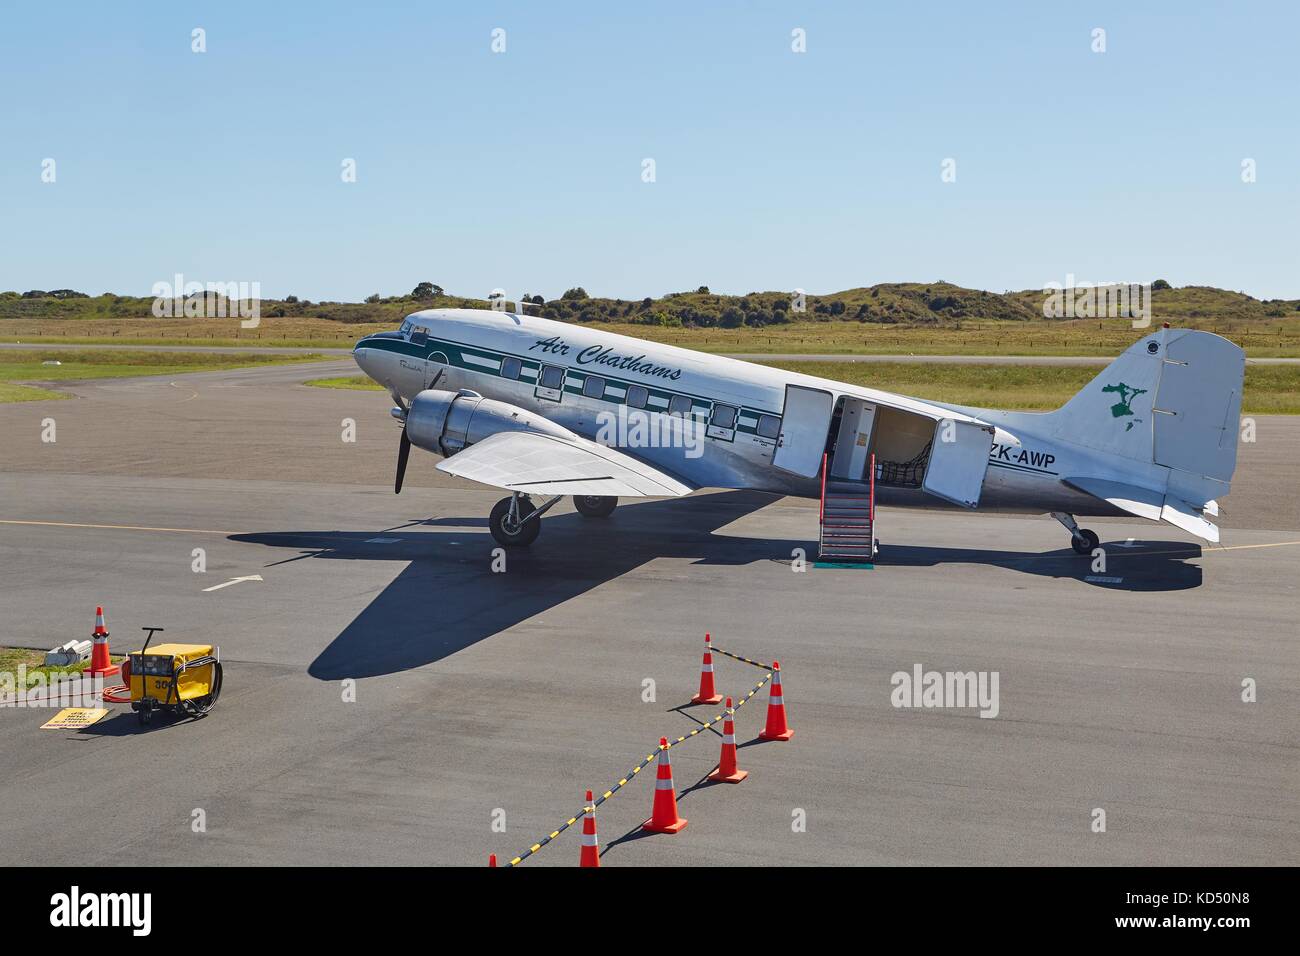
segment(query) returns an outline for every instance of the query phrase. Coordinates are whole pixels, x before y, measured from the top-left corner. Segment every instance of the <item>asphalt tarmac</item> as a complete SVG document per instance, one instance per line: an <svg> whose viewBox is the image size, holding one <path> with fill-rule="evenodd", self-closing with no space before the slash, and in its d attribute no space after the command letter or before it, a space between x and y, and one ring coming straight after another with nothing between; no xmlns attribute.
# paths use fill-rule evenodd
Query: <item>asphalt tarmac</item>
<svg viewBox="0 0 1300 956"><path fill-rule="evenodd" d="M51 711L0 706L0 841L7 864L485 864L488 852L508 861L579 811L583 789L608 790L664 736L684 735L720 710L687 705L697 686L703 632L722 648L781 666L794 739L760 744L766 688L737 713L742 785L701 783L718 758L716 726L672 749L685 829L675 836L642 836L654 788L640 773L597 811L604 865L953 864L1300 864L1300 667L1295 628L1300 569L1300 420L1262 416L1223 506L1223 546L1201 546L1176 529L1137 520L1090 520L1108 548L1107 572L1094 574L1051 518L881 509L878 568L792 570L792 556L816 553L816 502L707 490L683 500L623 503L609 520L581 518L564 502L547 515L538 543L495 572L485 515L502 493L444 476L417 450L401 497L390 486L398 433L383 393L306 388L303 379L356 371L349 361L68 385L76 400L0 405L0 643L44 648L89 634L96 603L105 605L115 652L139 646L142 625L163 625L168 640L221 645L226 687L210 717L141 727L123 706L83 732L38 730ZM997 717L982 719L977 709L894 707L892 674L924 670L998 673ZM719 656L718 690L740 697L768 672ZM521 865L577 865L579 840L574 827ZM45 418L56 420L56 442L41 441ZM1257 686L1256 702L1241 701L1245 679Z"/></svg>

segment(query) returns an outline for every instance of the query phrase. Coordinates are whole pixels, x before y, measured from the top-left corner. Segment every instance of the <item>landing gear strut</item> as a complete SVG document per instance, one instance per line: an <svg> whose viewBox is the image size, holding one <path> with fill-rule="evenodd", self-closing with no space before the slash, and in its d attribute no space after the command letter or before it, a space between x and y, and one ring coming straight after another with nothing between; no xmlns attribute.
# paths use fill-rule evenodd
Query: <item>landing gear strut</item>
<svg viewBox="0 0 1300 956"><path fill-rule="evenodd" d="M489 528L494 539L504 547L526 547L534 541L540 532L540 517L563 497L554 496L539 507L535 507L529 496L515 492L510 497L501 500L493 508L489 517Z"/></svg>
<svg viewBox="0 0 1300 956"><path fill-rule="evenodd" d="M577 511L586 517L601 518L607 517L614 511L617 504L617 497L597 496L574 496L574 504Z"/></svg>
<svg viewBox="0 0 1300 956"><path fill-rule="evenodd" d="M1052 512L1051 516L1059 522L1071 532L1073 550L1079 555L1090 555L1099 545L1098 535L1090 529L1081 529L1072 515L1060 512Z"/></svg>

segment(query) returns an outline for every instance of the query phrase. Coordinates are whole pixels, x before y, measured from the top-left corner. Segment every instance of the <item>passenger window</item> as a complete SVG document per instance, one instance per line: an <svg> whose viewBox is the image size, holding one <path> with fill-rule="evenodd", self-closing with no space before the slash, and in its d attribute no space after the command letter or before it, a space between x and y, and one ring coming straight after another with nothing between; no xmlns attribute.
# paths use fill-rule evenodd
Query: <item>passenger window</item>
<svg viewBox="0 0 1300 956"><path fill-rule="evenodd" d="M521 362L518 358L508 357L502 360L500 375L505 378L516 380L520 377L521 369Z"/></svg>
<svg viewBox="0 0 1300 956"><path fill-rule="evenodd" d="M672 415L685 416L690 414L692 407L692 401L688 396L675 395L670 400L668 410L668 414Z"/></svg>
<svg viewBox="0 0 1300 956"><path fill-rule="evenodd" d="M710 421L711 425L721 428L728 429L734 429L737 415L737 409L731 406L715 404Z"/></svg>
<svg viewBox="0 0 1300 956"><path fill-rule="evenodd" d="M647 388L639 385L630 385L627 390L626 399L626 403L629 407L639 409L645 408L648 402L649 393Z"/></svg>
<svg viewBox="0 0 1300 956"><path fill-rule="evenodd" d="M604 397L605 389L605 379L595 376L587 376L584 381L582 388L582 394L586 397L599 399Z"/></svg>
<svg viewBox="0 0 1300 956"><path fill-rule="evenodd" d="M545 366L543 369L540 383L541 387L549 389L563 389L565 378L565 370L555 366Z"/></svg>
<svg viewBox="0 0 1300 956"><path fill-rule="evenodd" d="M761 437L771 439L779 437L781 419L777 416L763 414L759 416L757 428L757 434Z"/></svg>

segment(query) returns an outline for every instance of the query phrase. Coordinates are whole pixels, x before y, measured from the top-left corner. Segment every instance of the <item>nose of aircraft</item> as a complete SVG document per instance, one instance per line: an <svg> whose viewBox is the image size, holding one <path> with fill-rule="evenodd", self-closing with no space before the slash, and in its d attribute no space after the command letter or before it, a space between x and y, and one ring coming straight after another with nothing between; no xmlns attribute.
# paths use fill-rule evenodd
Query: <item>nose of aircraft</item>
<svg viewBox="0 0 1300 956"><path fill-rule="evenodd" d="M373 379L376 371L375 367L374 350L368 348L367 344L371 337L367 336L358 341L355 345L352 353L354 360L361 370Z"/></svg>

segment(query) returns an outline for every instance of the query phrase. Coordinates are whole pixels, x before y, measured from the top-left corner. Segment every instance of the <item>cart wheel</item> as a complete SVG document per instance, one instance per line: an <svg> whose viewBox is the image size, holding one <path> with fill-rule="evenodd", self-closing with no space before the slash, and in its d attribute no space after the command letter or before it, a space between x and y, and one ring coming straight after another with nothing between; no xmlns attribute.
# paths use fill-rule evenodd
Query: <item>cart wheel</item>
<svg viewBox="0 0 1300 956"><path fill-rule="evenodd" d="M138 722L142 725L146 725L150 723L152 716L152 712L151 710L143 708L137 711Z"/></svg>

